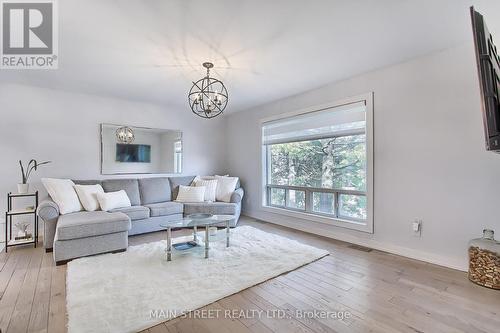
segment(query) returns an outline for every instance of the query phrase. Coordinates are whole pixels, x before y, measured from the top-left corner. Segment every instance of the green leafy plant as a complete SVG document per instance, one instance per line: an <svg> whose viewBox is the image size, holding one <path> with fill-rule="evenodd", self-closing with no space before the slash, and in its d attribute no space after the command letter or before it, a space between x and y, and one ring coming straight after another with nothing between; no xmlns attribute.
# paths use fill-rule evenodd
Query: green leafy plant
<svg viewBox="0 0 500 333"><path fill-rule="evenodd" d="M27 183L32 172L32 171L36 171L39 166L44 165L51 163L51 161L46 161L38 163L35 159L31 159L26 166L26 168L25 169L21 160L19 160L19 164L21 169L22 179L22 184L27 184Z"/></svg>

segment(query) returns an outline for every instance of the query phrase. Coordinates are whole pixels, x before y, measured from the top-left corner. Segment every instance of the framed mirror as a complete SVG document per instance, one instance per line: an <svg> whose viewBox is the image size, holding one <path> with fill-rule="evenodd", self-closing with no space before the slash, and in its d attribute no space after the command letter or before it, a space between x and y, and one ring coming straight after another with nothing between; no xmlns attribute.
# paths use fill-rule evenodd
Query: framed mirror
<svg viewBox="0 0 500 333"><path fill-rule="evenodd" d="M147 128L122 125L108 124L103 123L100 127L101 145L101 174L105 175L128 174L173 174L182 172L182 132L178 130Z"/></svg>

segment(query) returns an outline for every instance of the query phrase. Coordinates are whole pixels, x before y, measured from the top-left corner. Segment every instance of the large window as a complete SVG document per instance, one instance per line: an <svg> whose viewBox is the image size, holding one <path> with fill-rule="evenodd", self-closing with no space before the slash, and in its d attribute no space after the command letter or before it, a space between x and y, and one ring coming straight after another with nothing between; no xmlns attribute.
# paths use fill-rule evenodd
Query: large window
<svg viewBox="0 0 500 333"><path fill-rule="evenodd" d="M337 106L330 106L319 110L263 122L262 126L264 159L264 206L281 209L291 212L304 213L319 217L324 221L366 231L372 231L371 216L371 133L371 109L366 98Z"/></svg>

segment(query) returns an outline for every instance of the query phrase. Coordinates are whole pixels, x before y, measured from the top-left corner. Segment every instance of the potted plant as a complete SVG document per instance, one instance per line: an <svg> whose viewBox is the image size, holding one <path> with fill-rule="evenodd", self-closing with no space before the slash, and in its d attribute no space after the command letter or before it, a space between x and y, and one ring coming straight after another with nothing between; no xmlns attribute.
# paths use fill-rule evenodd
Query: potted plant
<svg viewBox="0 0 500 333"><path fill-rule="evenodd" d="M31 174L34 169L36 171L39 166L51 163L51 161L46 161L38 163L35 159L33 159L28 162L26 169L24 168L21 160L19 160L19 164L21 169L22 179L22 183L18 183L18 193L23 194L28 193L29 189L29 185L28 181Z"/></svg>

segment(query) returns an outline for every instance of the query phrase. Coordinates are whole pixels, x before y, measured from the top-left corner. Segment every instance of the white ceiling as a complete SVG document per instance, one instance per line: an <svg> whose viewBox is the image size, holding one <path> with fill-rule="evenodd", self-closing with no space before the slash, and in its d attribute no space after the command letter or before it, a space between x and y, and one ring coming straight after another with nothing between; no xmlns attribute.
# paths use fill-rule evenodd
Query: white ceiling
<svg viewBox="0 0 500 333"><path fill-rule="evenodd" d="M227 112L235 112L311 89L381 67L400 62L472 40L468 8L472 2L483 12L500 48L500 1L496 0L328 0L214 0L210 1L166 0L59 0L59 60L59 70L49 71L8 70L0 72L1 82L13 82L155 103L171 108L188 108L186 96L192 82L206 74L200 63L207 61L215 62L215 75L224 80L230 94Z"/></svg>

